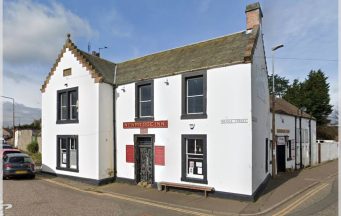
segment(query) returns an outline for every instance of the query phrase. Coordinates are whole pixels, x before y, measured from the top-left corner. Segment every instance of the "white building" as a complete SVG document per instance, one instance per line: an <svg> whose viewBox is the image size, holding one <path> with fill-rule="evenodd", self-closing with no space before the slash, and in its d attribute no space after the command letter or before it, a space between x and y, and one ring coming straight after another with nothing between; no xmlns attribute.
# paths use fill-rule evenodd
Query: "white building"
<svg viewBox="0 0 341 216"><path fill-rule="evenodd" d="M291 170L298 169L316 164L317 162L316 127L316 119L307 113L303 111L281 98L276 98L275 111L275 127L277 140L276 153L277 172L283 172L290 168ZM272 121L272 116L270 112L270 118ZM271 149L268 154L271 156ZM272 138L272 133L270 137Z"/></svg>
<svg viewBox="0 0 341 216"><path fill-rule="evenodd" d="M266 64L261 25L262 14L259 3L246 6L247 30L202 42L169 50L116 64L79 50L68 38L56 62L42 87L42 148L43 171L60 175L71 176L98 183L119 179L137 183L142 181L154 184L163 181L215 187L214 194L253 199L264 185L269 177L269 159L266 150L270 136L269 99Z"/></svg>

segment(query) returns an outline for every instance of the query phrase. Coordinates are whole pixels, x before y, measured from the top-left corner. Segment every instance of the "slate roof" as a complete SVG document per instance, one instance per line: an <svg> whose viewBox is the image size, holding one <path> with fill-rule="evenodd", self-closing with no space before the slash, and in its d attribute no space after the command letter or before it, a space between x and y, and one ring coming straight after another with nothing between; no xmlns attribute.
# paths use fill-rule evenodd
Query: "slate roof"
<svg viewBox="0 0 341 216"><path fill-rule="evenodd" d="M287 115L300 117L300 112L299 108L282 98L276 98L275 103L275 113L281 114L285 114ZM302 117L306 118L310 118L315 119L314 117L309 114L305 112L303 112L302 115ZM270 109L272 112L272 97L270 97Z"/></svg>
<svg viewBox="0 0 341 216"><path fill-rule="evenodd" d="M249 41L255 33L250 33L248 34L245 31L233 34L210 40L173 49L157 53L120 63L118 63L117 74L117 84L123 84L140 80L172 75L195 70L206 69L214 67L235 64L245 63L246 52ZM251 42L253 45L254 41Z"/></svg>
<svg viewBox="0 0 341 216"><path fill-rule="evenodd" d="M96 70L104 79L104 82L111 83L111 84L114 83L114 76L115 66L116 64L107 60L101 58L78 49L78 50L83 56Z"/></svg>
<svg viewBox="0 0 341 216"><path fill-rule="evenodd" d="M185 46L157 53L115 64L109 61L83 51L77 48L71 40L69 35L64 46L56 61L42 86L41 91L44 92L50 78L53 74L63 54L67 48L71 51L80 62L84 66L89 70L92 77L95 78L95 82L105 82L110 84L114 84L115 67L117 64L116 73L116 85L120 85L134 82L142 80L150 79L178 74L198 70L237 64L250 63L252 58L259 32L259 25L249 32L245 31Z"/></svg>

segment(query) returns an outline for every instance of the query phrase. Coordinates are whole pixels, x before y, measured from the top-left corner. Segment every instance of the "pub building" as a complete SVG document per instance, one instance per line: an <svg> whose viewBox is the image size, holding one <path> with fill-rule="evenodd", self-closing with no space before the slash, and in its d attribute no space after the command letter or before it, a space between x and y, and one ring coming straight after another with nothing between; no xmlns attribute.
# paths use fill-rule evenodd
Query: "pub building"
<svg viewBox="0 0 341 216"><path fill-rule="evenodd" d="M100 58L98 53L87 53L77 48L69 35L56 61L42 86L42 171L57 175L66 176L98 184L114 181L126 181L137 184L141 182L156 185L161 182L214 188L212 195L253 199L262 189L270 175L268 151L270 132L268 77L262 33L262 13L259 2L246 6L246 29L239 32L118 63L114 63Z"/></svg>

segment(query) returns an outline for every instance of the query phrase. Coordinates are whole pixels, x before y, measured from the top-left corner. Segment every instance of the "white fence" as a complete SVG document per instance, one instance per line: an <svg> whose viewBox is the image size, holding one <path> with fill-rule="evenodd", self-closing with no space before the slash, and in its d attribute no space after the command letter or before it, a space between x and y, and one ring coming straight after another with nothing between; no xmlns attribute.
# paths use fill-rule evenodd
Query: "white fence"
<svg viewBox="0 0 341 216"><path fill-rule="evenodd" d="M337 159L339 150L338 151L339 145L337 141L329 140L317 140L316 144L317 156L317 163L320 163L325 162L331 160Z"/></svg>

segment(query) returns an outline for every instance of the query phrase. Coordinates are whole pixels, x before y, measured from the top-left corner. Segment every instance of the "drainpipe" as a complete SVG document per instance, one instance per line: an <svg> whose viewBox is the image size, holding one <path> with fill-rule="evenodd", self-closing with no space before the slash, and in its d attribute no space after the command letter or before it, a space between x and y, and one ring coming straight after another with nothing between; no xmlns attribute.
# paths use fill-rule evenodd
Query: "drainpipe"
<svg viewBox="0 0 341 216"><path fill-rule="evenodd" d="M295 115L295 170L297 170L297 141L296 136L297 138L296 130L297 124L296 126L297 122L297 118Z"/></svg>
<svg viewBox="0 0 341 216"><path fill-rule="evenodd" d="M311 118L309 118L309 165L312 166L311 159L311 149L312 145L311 140Z"/></svg>
<svg viewBox="0 0 341 216"><path fill-rule="evenodd" d="M302 130L301 126L302 127L301 123L302 115L302 111L301 111L299 119L299 128L300 144L300 169L304 168L303 167L302 160Z"/></svg>
<svg viewBox="0 0 341 216"><path fill-rule="evenodd" d="M116 87L117 89L116 82L117 64L115 65L114 74L113 91L113 139L114 145L113 149L114 163L114 181L116 181L117 175L117 150L116 152L117 147L117 143L116 126Z"/></svg>

